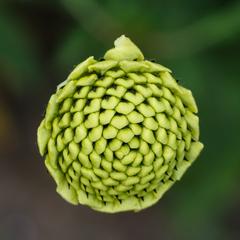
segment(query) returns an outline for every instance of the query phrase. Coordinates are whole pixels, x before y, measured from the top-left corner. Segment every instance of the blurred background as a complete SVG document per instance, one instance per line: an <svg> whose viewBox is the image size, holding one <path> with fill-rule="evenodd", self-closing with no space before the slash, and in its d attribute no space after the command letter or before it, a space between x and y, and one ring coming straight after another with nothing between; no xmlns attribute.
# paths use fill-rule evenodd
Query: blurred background
<svg viewBox="0 0 240 240"><path fill-rule="evenodd" d="M152 239L177 240L199 239L224 240L240 239L240 155L239 151L240 115L239 107L240 101L240 1L208 0L195 1L139 0L126 1L100 0L0 0L0 190L0 240L79 239L139 239ZM88 208L81 206L75 207L65 202L55 191L55 184L45 169L43 161L38 152L36 144L36 131L49 98L60 82L64 81L74 66L89 56L101 57L105 51L113 46L113 41L122 34L126 34L141 48L147 58L156 60L172 69L175 77L183 85L192 90L199 106L201 130L201 140L206 146L200 157L182 179L154 206L139 213L124 213L112 215L95 212Z"/></svg>

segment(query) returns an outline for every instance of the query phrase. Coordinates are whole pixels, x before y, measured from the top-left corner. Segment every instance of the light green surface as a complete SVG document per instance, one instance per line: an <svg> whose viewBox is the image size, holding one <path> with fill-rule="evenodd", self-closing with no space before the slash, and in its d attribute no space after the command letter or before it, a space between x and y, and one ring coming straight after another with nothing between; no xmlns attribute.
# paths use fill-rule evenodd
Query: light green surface
<svg viewBox="0 0 240 240"><path fill-rule="evenodd" d="M65 199L73 204L85 204L96 210L110 213L131 210L138 211L156 203L162 196L184 173L198 156L204 146L199 141L199 121L197 115L197 106L190 90L186 89L178 84L172 76L170 70L162 65L145 60L141 51L131 40L123 35L115 41L115 47L106 52L102 61L98 61L90 57L75 68L64 82L59 85L55 94L50 98L45 117L42 121L38 130L38 144L41 155L45 157L45 164L57 185L57 192Z"/></svg>

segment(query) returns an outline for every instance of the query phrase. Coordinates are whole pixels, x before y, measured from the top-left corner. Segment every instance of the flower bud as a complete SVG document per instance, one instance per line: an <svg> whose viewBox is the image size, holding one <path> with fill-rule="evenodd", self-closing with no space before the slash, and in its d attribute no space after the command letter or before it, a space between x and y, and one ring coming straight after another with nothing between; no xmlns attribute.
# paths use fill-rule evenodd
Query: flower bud
<svg viewBox="0 0 240 240"><path fill-rule="evenodd" d="M78 65L70 74L66 80L58 86L56 91L50 98L44 118L39 126L37 135L40 154L45 157L45 165L57 184L57 191L64 199L73 204L83 204L99 211L111 213L130 210L139 211L156 203L169 188L180 178L201 152L203 145L199 140L199 123L197 106L190 90L180 86L171 74L171 70L159 64L146 60L138 47L128 38L123 35L115 41L115 47L107 51L102 61L97 61L94 57L90 57Z"/></svg>

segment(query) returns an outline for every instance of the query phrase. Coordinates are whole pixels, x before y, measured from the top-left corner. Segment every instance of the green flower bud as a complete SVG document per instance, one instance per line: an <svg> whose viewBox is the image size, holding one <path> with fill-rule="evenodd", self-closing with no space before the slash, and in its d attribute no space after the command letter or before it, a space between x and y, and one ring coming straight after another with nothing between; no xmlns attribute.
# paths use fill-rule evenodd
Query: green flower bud
<svg viewBox="0 0 240 240"><path fill-rule="evenodd" d="M57 184L57 191L64 199L73 204L85 204L96 210L110 213L133 210L138 211L156 203L169 188L179 179L198 156L204 146L199 141L199 120L197 116L197 107L191 91L179 85L171 74L171 70L159 64L145 60L142 53L129 38L122 36L115 41L115 47L106 52L102 61L98 61L91 57L82 62L73 70L65 81L58 86L56 92L50 97L45 116L38 129L38 145L40 153L45 159L45 165Z"/></svg>

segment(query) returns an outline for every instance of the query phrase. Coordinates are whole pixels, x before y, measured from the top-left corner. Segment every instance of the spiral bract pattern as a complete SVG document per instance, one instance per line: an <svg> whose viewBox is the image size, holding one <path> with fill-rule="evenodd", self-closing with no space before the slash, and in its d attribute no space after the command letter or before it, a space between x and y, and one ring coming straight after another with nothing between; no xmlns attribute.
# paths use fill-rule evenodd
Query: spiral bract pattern
<svg viewBox="0 0 240 240"><path fill-rule="evenodd" d="M191 92L178 84L172 76L170 70L162 65L145 60L140 50L127 37L123 36L115 41L115 47L107 52L102 60L98 61L91 57L81 63L74 69L65 82L59 85L56 92L50 98L45 115L38 130L38 144L41 155L45 157L45 165L57 184L57 192L68 201L73 204L85 204L99 211L114 212L131 210L138 211L151 205L158 201L166 190L170 188L176 180L180 179L185 171L198 156L203 147L199 140L199 120L196 115L197 107Z"/></svg>

